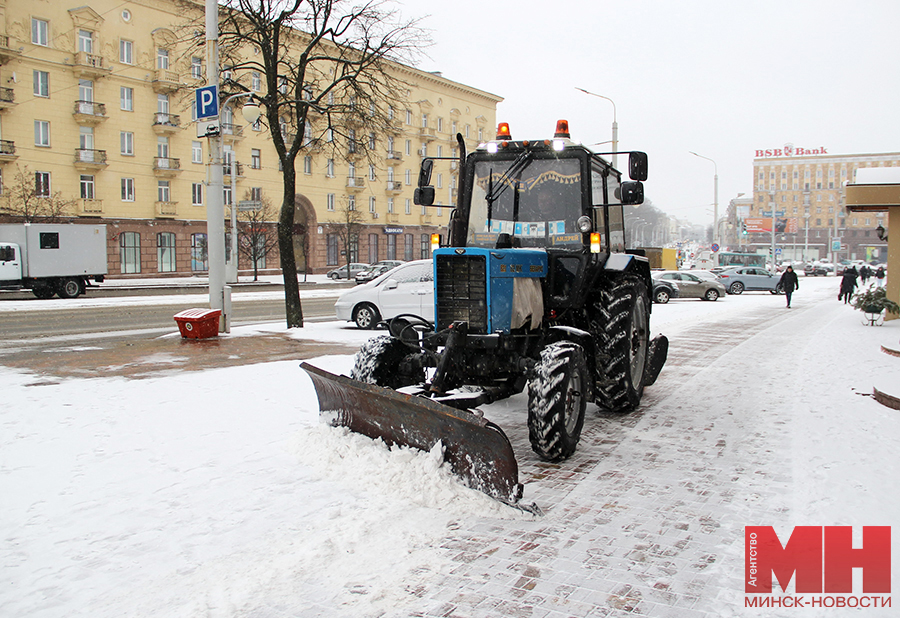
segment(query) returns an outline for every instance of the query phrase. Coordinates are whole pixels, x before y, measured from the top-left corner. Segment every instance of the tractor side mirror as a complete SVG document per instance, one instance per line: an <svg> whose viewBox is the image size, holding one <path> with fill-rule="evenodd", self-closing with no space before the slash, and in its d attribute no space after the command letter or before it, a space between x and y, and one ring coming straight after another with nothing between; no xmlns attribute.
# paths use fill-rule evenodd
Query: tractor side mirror
<svg viewBox="0 0 900 618"><path fill-rule="evenodd" d="M642 182L637 181L631 182L625 181L620 186L620 200L623 205L639 205L643 203L644 199L644 194Z"/></svg>
<svg viewBox="0 0 900 618"><path fill-rule="evenodd" d="M424 187L430 184L433 167L433 160L425 158L422 162L419 175L418 184L419 187Z"/></svg>
<svg viewBox="0 0 900 618"><path fill-rule="evenodd" d="M646 181L648 174L648 158L646 153L637 151L632 151L629 155L629 176L631 180L640 181Z"/></svg>
<svg viewBox="0 0 900 618"><path fill-rule="evenodd" d="M429 206L433 205L435 197L435 191L434 187L430 185L433 167L433 160L427 158L422 161L418 181L418 186L414 191L414 202L416 205Z"/></svg>

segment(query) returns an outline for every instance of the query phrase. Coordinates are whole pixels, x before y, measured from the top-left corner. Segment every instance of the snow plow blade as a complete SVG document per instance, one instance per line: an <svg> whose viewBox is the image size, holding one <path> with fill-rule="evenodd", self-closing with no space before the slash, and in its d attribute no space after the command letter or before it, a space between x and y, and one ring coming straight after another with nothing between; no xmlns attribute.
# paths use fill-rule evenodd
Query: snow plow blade
<svg viewBox="0 0 900 618"><path fill-rule="evenodd" d="M505 503L515 505L522 496L522 486L518 481L518 466L509 440L498 426L471 412L456 409L421 396L411 395L335 375L303 362L301 366L312 379L319 401L320 417L332 426L343 426L374 439L379 438L389 445L409 446L428 452L439 440L443 447L443 456L453 472L469 486Z"/></svg>

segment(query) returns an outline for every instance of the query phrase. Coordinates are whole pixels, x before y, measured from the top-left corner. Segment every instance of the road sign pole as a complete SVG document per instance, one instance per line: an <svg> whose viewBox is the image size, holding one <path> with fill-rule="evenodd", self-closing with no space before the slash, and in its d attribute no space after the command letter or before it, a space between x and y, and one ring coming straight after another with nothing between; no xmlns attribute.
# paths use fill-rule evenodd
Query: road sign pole
<svg viewBox="0 0 900 618"><path fill-rule="evenodd" d="M225 238L222 151L222 140L220 132L209 137L210 159L209 181L207 195L207 235L208 257L209 295L210 308L223 310L219 328L220 332L230 332L230 316L224 313L225 275ZM207 0L205 5L207 57L207 86L213 86L217 94L219 83L218 14L218 0ZM218 112L218 100L213 102Z"/></svg>

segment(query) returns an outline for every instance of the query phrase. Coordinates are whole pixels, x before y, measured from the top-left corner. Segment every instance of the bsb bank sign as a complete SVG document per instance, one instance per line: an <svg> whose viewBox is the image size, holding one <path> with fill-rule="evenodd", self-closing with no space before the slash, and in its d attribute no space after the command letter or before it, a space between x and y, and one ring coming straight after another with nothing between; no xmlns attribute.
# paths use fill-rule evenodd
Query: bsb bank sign
<svg viewBox="0 0 900 618"><path fill-rule="evenodd" d="M787 143L783 148L779 149L756 150L755 158L780 157L805 156L814 155L824 155L828 154L827 149L823 147L813 149L801 148L795 148L793 144Z"/></svg>
<svg viewBox="0 0 900 618"><path fill-rule="evenodd" d="M858 609L891 607L891 526L863 526L858 547L854 547L853 528L849 526L795 526L787 541L783 544L771 526L746 526L745 531L745 608L849 608ZM858 570L856 590L854 588L854 570ZM788 592L789 583L793 580L793 592Z"/></svg>

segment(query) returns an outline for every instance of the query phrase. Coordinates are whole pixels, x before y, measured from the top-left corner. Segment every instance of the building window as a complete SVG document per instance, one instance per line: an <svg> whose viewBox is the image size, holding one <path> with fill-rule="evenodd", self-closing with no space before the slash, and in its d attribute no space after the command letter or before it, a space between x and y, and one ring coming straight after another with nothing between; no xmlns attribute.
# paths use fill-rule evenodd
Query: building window
<svg viewBox="0 0 900 618"><path fill-rule="evenodd" d="M373 264L379 261L378 258L378 234L369 234L368 261Z"/></svg>
<svg viewBox="0 0 900 618"><path fill-rule="evenodd" d="M203 202L202 196L203 194L203 183L192 183L192 205L197 206L202 206Z"/></svg>
<svg viewBox="0 0 900 618"><path fill-rule="evenodd" d="M348 138L348 152L353 153L357 152L357 146L355 130L351 129L350 128Z"/></svg>
<svg viewBox="0 0 900 618"><path fill-rule="evenodd" d="M77 43L78 47L78 51L89 54L93 54L93 34L91 31L79 29L78 32L78 39Z"/></svg>
<svg viewBox="0 0 900 618"><path fill-rule="evenodd" d="M369 199L369 212L371 213L375 213L376 211L376 199L373 195Z"/></svg>
<svg viewBox="0 0 900 618"><path fill-rule="evenodd" d="M49 98L50 94L49 83L49 72L44 71L34 70L33 75L34 96L46 98Z"/></svg>
<svg viewBox="0 0 900 618"><path fill-rule="evenodd" d="M162 232L157 234L157 266L158 272L176 272L176 257L175 253L176 245L176 237L174 233L168 232Z"/></svg>
<svg viewBox="0 0 900 618"><path fill-rule="evenodd" d="M48 121L36 120L35 119L34 124L35 146L42 147L50 147L50 124Z"/></svg>
<svg viewBox="0 0 900 618"><path fill-rule="evenodd" d="M203 62L202 58L198 57L192 57L191 60L190 76L194 79L203 79Z"/></svg>
<svg viewBox="0 0 900 618"><path fill-rule="evenodd" d="M394 198L388 198L387 208L387 212L390 213L394 213Z"/></svg>
<svg viewBox="0 0 900 618"><path fill-rule="evenodd" d="M120 247L120 266L122 274L135 274L141 272L140 234L136 232L123 232L119 235Z"/></svg>
<svg viewBox="0 0 900 618"><path fill-rule="evenodd" d="M308 175L312 174L312 157L307 154L304 158L304 173Z"/></svg>
<svg viewBox="0 0 900 618"><path fill-rule="evenodd" d="M130 87L120 87L120 108L125 111L134 111L134 89Z"/></svg>
<svg viewBox="0 0 900 618"><path fill-rule="evenodd" d="M421 234L420 239L420 259L426 259L430 258L430 234Z"/></svg>
<svg viewBox="0 0 900 618"><path fill-rule="evenodd" d="M261 74L254 70L251 74L251 89L255 92L259 92L261 89Z"/></svg>
<svg viewBox="0 0 900 618"><path fill-rule="evenodd" d="M405 140L405 154L409 156L410 154L411 156L411 140Z"/></svg>
<svg viewBox="0 0 900 618"><path fill-rule="evenodd" d="M412 114L411 110L406 109L406 117L405 124L410 125L412 124Z"/></svg>
<svg viewBox="0 0 900 618"><path fill-rule="evenodd" d="M208 238L206 233L196 233L191 235L191 271L208 271Z"/></svg>
<svg viewBox="0 0 900 618"><path fill-rule="evenodd" d="M164 181L160 180L158 183L158 195L157 199L161 202L170 202L170 185L169 181Z"/></svg>
<svg viewBox="0 0 900 618"><path fill-rule="evenodd" d="M334 159L328 159L326 165L326 176L330 178L334 177L335 174L334 169Z"/></svg>
<svg viewBox="0 0 900 618"><path fill-rule="evenodd" d="M414 238L413 234L408 234L408 233L404 235L405 240L404 247L404 260L409 261L413 261L413 253L414 245L413 247Z"/></svg>
<svg viewBox="0 0 900 618"><path fill-rule="evenodd" d="M120 150L122 155L127 156L134 156L134 133L130 132L124 132L120 132Z"/></svg>
<svg viewBox="0 0 900 618"><path fill-rule="evenodd" d="M329 192L326 199L327 211L335 211L335 194Z"/></svg>
<svg viewBox="0 0 900 618"><path fill-rule="evenodd" d="M93 200L95 197L95 183L93 175L80 175L80 196L82 199Z"/></svg>
<svg viewBox="0 0 900 618"><path fill-rule="evenodd" d="M439 117L437 120L437 131L442 132L443 132L443 119Z"/></svg>
<svg viewBox="0 0 900 618"><path fill-rule="evenodd" d="M192 163L203 164L202 142L198 141L192 141L192 153L191 157Z"/></svg>
<svg viewBox="0 0 900 618"><path fill-rule="evenodd" d="M376 175L375 166L371 164L369 166L369 172L368 177L370 181L375 181L376 179Z"/></svg>
<svg viewBox="0 0 900 618"><path fill-rule="evenodd" d="M405 171L405 184L408 186L412 184L411 181L411 170L407 169Z"/></svg>
<svg viewBox="0 0 900 618"><path fill-rule="evenodd" d="M261 169L261 153L260 149L251 149L251 169Z"/></svg>
<svg viewBox="0 0 900 618"><path fill-rule="evenodd" d="M422 125L421 123L422 128L427 128L428 126L428 116L425 112L422 115Z"/></svg>
<svg viewBox="0 0 900 618"><path fill-rule="evenodd" d="M51 177L50 172L35 172L35 197L49 197L51 194Z"/></svg>
<svg viewBox="0 0 900 618"><path fill-rule="evenodd" d="M396 260L396 244L397 234L388 234L387 237L387 254L386 259L392 260Z"/></svg>
<svg viewBox="0 0 900 618"><path fill-rule="evenodd" d="M232 204L233 195L232 192L232 188L229 184L223 187L223 202L226 206Z"/></svg>
<svg viewBox="0 0 900 618"><path fill-rule="evenodd" d="M369 133L369 142L368 142L370 151L371 150L375 150L376 146L376 136L374 132Z"/></svg>
<svg viewBox="0 0 900 618"><path fill-rule="evenodd" d="M157 69L164 70L169 70L169 50L162 48L157 48Z"/></svg>
<svg viewBox="0 0 900 618"><path fill-rule="evenodd" d="M411 215L411 200L407 198L405 201L405 214L409 215L410 213Z"/></svg>
<svg viewBox="0 0 900 618"><path fill-rule="evenodd" d="M250 187L250 201L261 202L262 200L262 187Z"/></svg>
<svg viewBox="0 0 900 618"><path fill-rule="evenodd" d="M338 264L339 252L339 240L337 234L328 234L326 237L327 254L326 259L328 266L334 266Z"/></svg>
<svg viewBox="0 0 900 618"><path fill-rule="evenodd" d="M45 20L34 18L33 17L31 22L32 26L32 43L36 45L45 46L45 47L49 45L49 22Z"/></svg>
<svg viewBox="0 0 900 618"><path fill-rule="evenodd" d="M120 39L120 62L131 65L133 62L133 42L129 40Z"/></svg>
<svg viewBox="0 0 900 618"><path fill-rule="evenodd" d="M124 202L135 202L135 184L133 178L121 178L121 200Z"/></svg>
<svg viewBox="0 0 900 618"><path fill-rule="evenodd" d="M348 210L352 211L356 211L355 196L351 195L349 196L348 197Z"/></svg>

